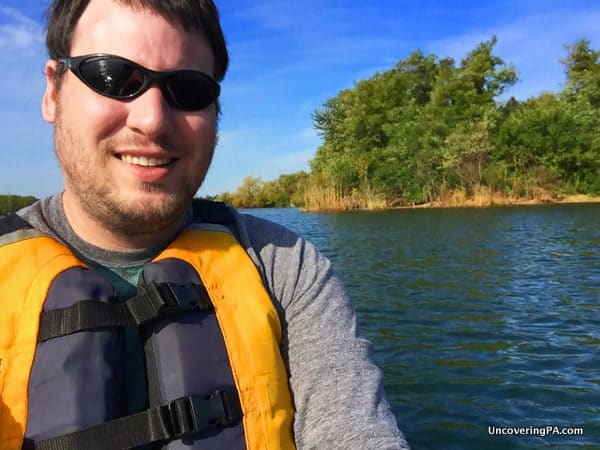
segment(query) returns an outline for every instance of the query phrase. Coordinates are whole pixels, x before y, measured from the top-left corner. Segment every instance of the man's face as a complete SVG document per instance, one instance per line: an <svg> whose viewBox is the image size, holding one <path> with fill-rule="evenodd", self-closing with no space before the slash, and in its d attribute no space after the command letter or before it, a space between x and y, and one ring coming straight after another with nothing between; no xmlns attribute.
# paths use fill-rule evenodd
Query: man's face
<svg viewBox="0 0 600 450"><path fill-rule="evenodd" d="M64 203L68 213L82 215L96 224L109 230L132 234L159 231L180 220L207 172L214 150L216 135L216 108L214 104L200 111L181 111L170 107L157 84L133 100L122 101L105 97L93 91L69 71L64 76L60 90L49 80L43 103L43 113L46 120L55 125L55 144L57 156L65 179ZM108 53L124 57L150 69L160 71L192 68L213 75L214 58L207 40L201 34L184 31L179 24L172 23L149 10L133 9L110 0L92 0L77 24L69 57L97 53ZM47 77L57 68L51 60L46 67Z"/></svg>

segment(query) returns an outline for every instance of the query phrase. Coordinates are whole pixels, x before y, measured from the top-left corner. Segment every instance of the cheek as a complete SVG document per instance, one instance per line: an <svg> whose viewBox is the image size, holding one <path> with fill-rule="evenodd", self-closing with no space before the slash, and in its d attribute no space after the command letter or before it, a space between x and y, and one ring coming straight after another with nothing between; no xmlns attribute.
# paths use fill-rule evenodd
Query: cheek
<svg viewBox="0 0 600 450"><path fill-rule="evenodd" d="M202 115L187 121L185 137L189 145L200 159L205 159L207 153L212 154L216 141L216 119L214 115Z"/></svg>
<svg viewBox="0 0 600 450"><path fill-rule="evenodd" d="M89 104L85 112L86 118L91 121L90 123L94 124L95 129L98 139L102 139L111 136L116 133L119 129L123 128L126 121L127 111L125 104L109 99L101 97L98 101Z"/></svg>
<svg viewBox="0 0 600 450"><path fill-rule="evenodd" d="M65 98L63 102L63 117L71 123L71 128L78 130L78 134L82 135L84 139L94 142L102 139L113 134L124 123L126 115L126 110L124 104L105 97L100 96L87 89L83 90L73 90L71 95Z"/></svg>

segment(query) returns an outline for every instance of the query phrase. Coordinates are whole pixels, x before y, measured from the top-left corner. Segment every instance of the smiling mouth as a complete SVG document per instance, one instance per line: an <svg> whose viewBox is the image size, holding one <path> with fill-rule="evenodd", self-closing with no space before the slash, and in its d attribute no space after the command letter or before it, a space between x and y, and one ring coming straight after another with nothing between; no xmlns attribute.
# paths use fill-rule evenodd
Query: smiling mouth
<svg viewBox="0 0 600 450"><path fill-rule="evenodd" d="M121 160L126 163L143 167L164 167L171 164L176 160L169 158L149 158L142 156L124 155L119 156Z"/></svg>

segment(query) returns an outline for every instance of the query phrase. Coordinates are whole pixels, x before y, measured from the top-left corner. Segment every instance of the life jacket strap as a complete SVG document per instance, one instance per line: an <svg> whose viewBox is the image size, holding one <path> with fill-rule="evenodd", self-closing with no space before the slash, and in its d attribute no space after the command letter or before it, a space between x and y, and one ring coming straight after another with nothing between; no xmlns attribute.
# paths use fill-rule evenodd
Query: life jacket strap
<svg viewBox="0 0 600 450"><path fill-rule="evenodd" d="M10 213L0 219L0 235L7 234L14 231L26 229L31 229L32 227L30 224L15 213Z"/></svg>
<svg viewBox="0 0 600 450"><path fill-rule="evenodd" d="M50 310L42 312L40 320L38 335L38 342L43 342L52 339L72 334L78 332L88 330L127 325L134 322L125 304L118 304L89 300L84 300L76 303L71 306L66 308Z"/></svg>
<svg viewBox="0 0 600 450"><path fill-rule="evenodd" d="M99 425L75 432L42 440L25 440L22 450L73 450L84 449L88 450L127 449L138 446L158 442L167 442L195 435L217 427L225 427L239 421L242 417L240 401L235 387L215 391L208 395L193 395L180 398L160 407L152 408L140 413L109 421Z"/></svg>
<svg viewBox="0 0 600 450"><path fill-rule="evenodd" d="M82 300L66 308L44 311L41 316L38 337L38 343L82 331L131 325L141 326L153 320L191 311L207 312L214 309L207 292L204 286L197 284L178 285L173 283L158 283L150 282L141 289L140 293L123 303L111 303L88 300Z"/></svg>
<svg viewBox="0 0 600 450"><path fill-rule="evenodd" d="M208 293L203 285L192 283L181 285L173 283L159 283L151 282L144 285L139 294L129 299L125 303L136 325L140 326L152 320L191 311L207 312L214 309Z"/></svg>

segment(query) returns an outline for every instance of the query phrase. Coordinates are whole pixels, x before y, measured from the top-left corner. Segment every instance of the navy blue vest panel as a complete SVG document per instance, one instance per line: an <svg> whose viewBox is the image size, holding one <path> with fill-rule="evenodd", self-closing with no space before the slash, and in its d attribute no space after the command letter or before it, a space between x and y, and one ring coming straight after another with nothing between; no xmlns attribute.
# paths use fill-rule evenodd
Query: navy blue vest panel
<svg viewBox="0 0 600 450"><path fill-rule="evenodd" d="M85 331L39 343L34 359L29 388L29 406L26 439L40 439L56 436L99 424L126 414L126 398L124 390L125 357L122 331L118 328ZM77 266L58 275L51 285L43 311L66 308L81 300L94 300L104 302L115 302L114 288L100 274Z"/></svg>
<svg viewBox="0 0 600 450"><path fill-rule="evenodd" d="M235 387L226 349L222 334L214 311L201 313L195 311L181 314L152 323L150 329L142 330L146 338L146 349L147 365L150 389L150 406L162 405L186 395L201 394L209 394L218 388ZM243 428L240 420L227 427L219 427L189 438L172 442L165 447L170 450L209 449L221 448L234 450L246 448ZM186 262L176 259L167 259L159 262L146 264L143 271L143 283L156 282L168 282L181 285L201 284L198 274L192 266Z"/></svg>

